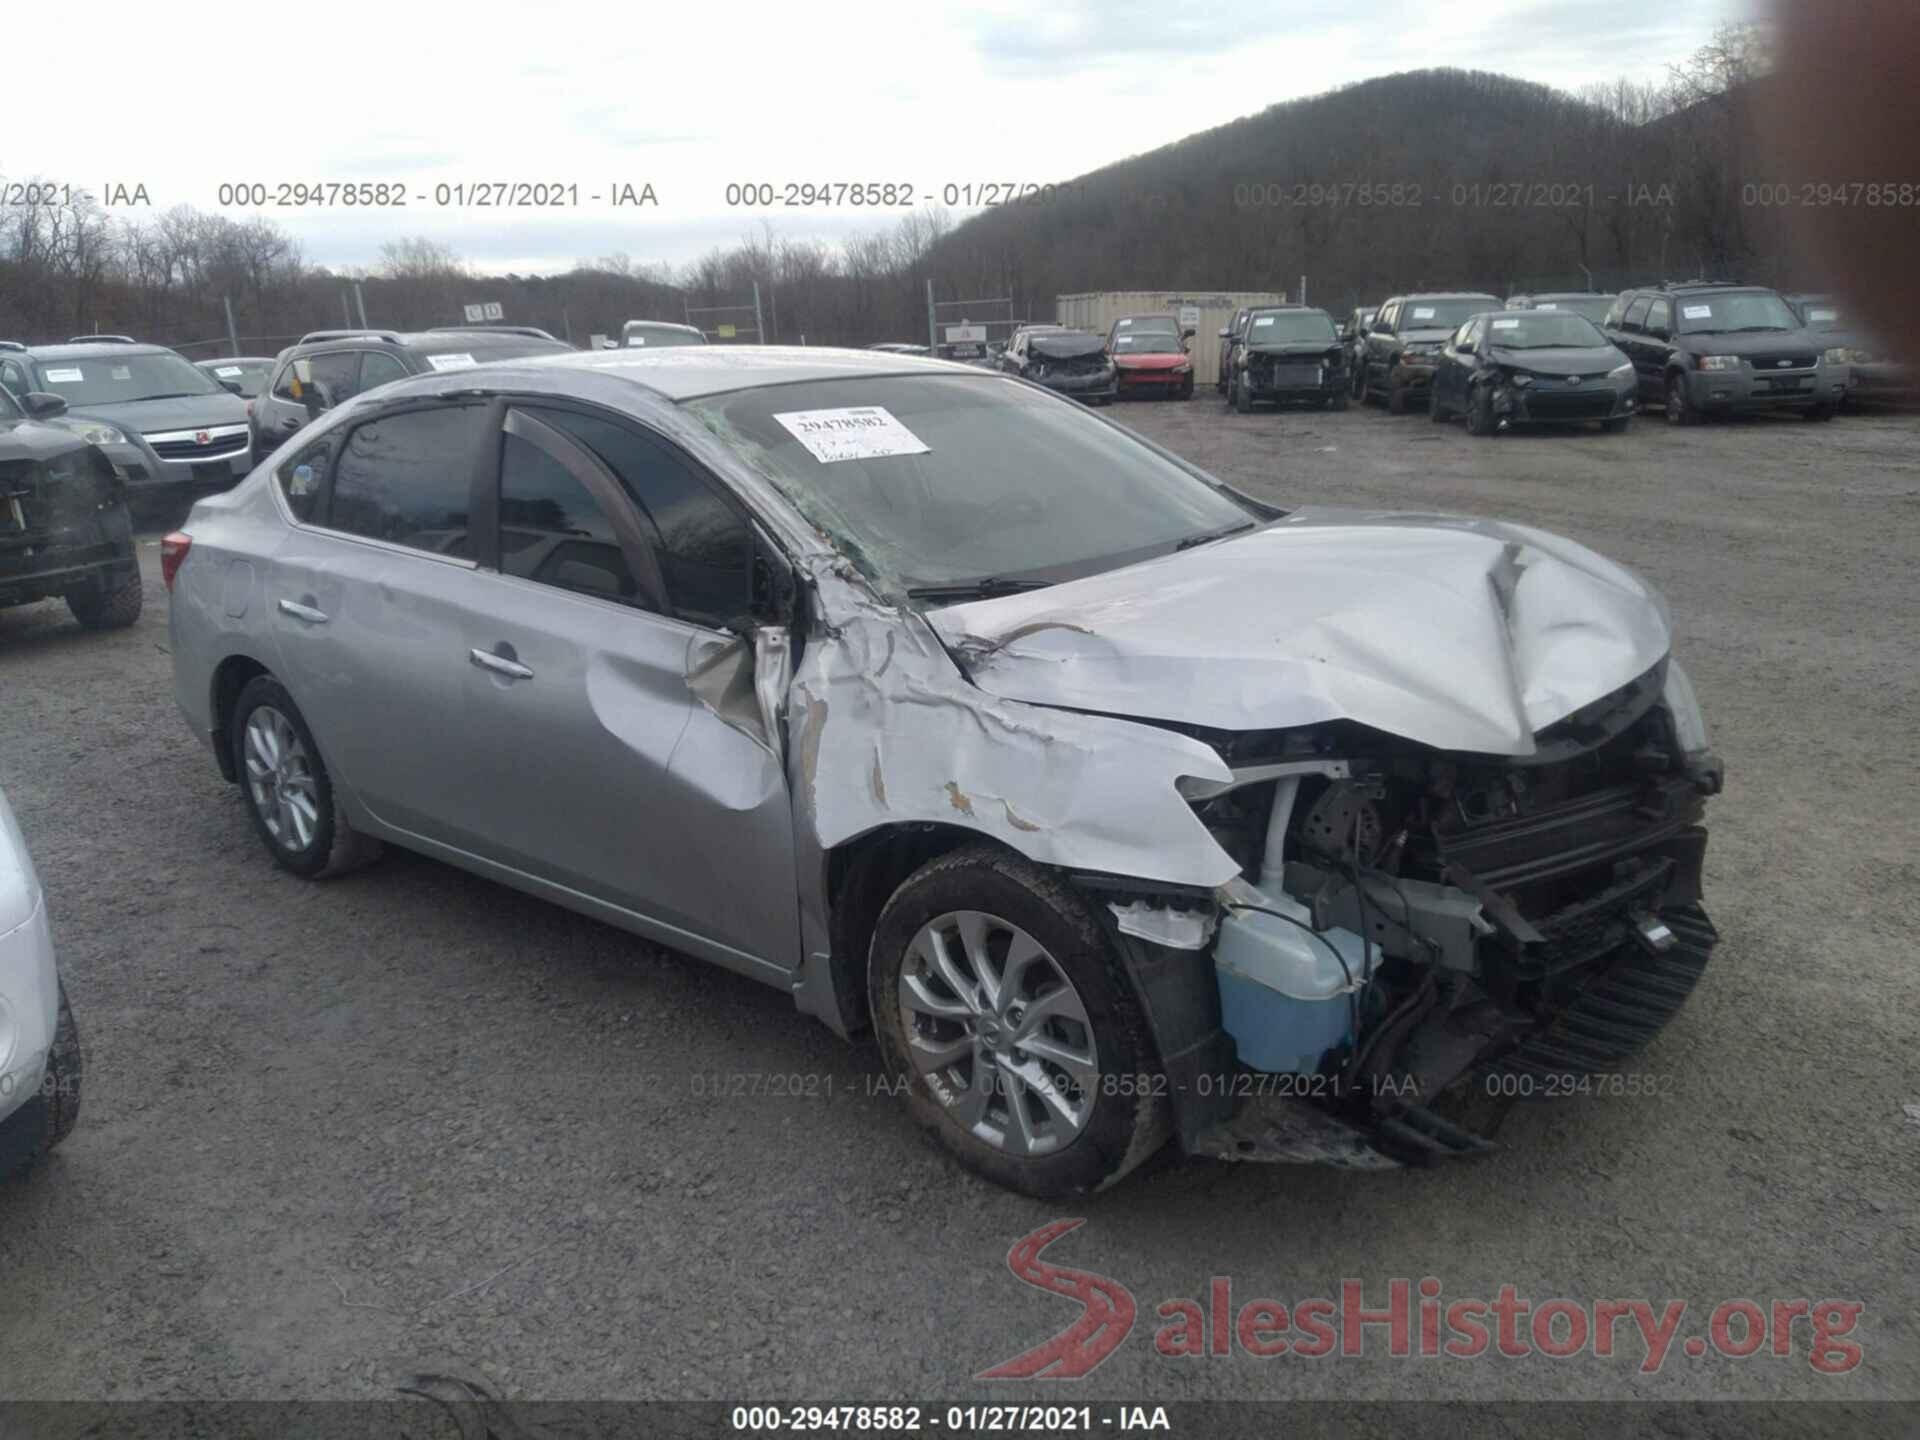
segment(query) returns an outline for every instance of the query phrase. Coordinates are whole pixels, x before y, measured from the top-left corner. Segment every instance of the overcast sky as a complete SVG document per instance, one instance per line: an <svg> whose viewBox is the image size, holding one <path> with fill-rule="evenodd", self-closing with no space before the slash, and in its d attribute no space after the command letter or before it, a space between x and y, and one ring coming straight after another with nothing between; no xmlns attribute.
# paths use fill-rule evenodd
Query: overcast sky
<svg viewBox="0 0 1920 1440"><path fill-rule="evenodd" d="M335 0L325 7L243 8L186 22L187 11L155 5L113 14L109 62L90 59L68 12L27 4L11 20L14 56L57 56L57 63L10 65L0 177L57 177L91 189L144 183L156 210L182 203L218 211L221 182L396 181L413 197L404 212L265 210L298 237L309 260L337 267L373 264L383 240L425 233L485 271L550 271L611 251L678 265L771 219L781 233L837 239L876 226L874 212L729 208L730 181L893 181L937 197L946 184L1064 180L1273 104L1373 76L1437 65L1494 70L1568 89L1619 76L1656 80L1726 22L1751 16L1750 0L1363 0L1214 5L1116 0L966 5L890 0L832 4L588 4L570 0L500 8ZM547 211L436 208L435 185L495 181L577 184L580 205ZM659 206L616 210L605 202L617 184L652 185ZM78 97L76 80L98 72L103 86Z"/></svg>

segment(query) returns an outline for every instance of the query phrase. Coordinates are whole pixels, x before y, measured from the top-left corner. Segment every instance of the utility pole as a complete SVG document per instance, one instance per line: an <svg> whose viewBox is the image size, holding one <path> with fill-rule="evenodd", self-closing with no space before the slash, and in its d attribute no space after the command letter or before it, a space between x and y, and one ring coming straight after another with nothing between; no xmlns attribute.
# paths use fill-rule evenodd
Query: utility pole
<svg viewBox="0 0 1920 1440"><path fill-rule="evenodd" d="M241 353L237 338L237 330L233 310L229 296L223 294L223 303L229 336L229 340L232 354L237 358Z"/></svg>
<svg viewBox="0 0 1920 1440"><path fill-rule="evenodd" d="M761 304L761 293L759 284L757 280L753 282L754 304L756 319L756 342L763 344L767 343L767 337L762 317Z"/></svg>
<svg viewBox="0 0 1920 1440"><path fill-rule="evenodd" d="M357 279L353 284L353 292L356 306L358 311L359 323L362 329L368 328L368 324L361 284Z"/></svg>
<svg viewBox="0 0 1920 1440"><path fill-rule="evenodd" d="M570 317L567 307L563 306L562 314L564 338L569 345L573 343L570 324Z"/></svg>
<svg viewBox="0 0 1920 1440"><path fill-rule="evenodd" d="M353 329L353 319L350 306L350 299L348 289L343 285L341 296L344 325L349 329Z"/></svg>
<svg viewBox="0 0 1920 1440"><path fill-rule="evenodd" d="M938 349L933 280L929 277L926 281L927 315L930 353L937 354Z"/></svg>

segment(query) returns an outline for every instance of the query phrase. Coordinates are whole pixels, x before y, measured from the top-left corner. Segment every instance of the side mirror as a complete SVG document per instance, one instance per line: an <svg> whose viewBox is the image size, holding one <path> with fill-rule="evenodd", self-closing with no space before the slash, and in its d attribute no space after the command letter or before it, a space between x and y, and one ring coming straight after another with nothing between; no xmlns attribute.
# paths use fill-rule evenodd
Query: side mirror
<svg viewBox="0 0 1920 1440"><path fill-rule="evenodd" d="M1194 328L1184 328L1181 332L1181 337L1183 341L1192 339L1196 336L1197 332Z"/></svg>
<svg viewBox="0 0 1920 1440"><path fill-rule="evenodd" d="M28 392L20 402L26 411L32 418L43 419L55 417L65 414L68 409L68 401L62 396L48 392Z"/></svg>
<svg viewBox="0 0 1920 1440"><path fill-rule="evenodd" d="M1228 339L1230 335L1230 329L1223 328L1217 332L1218 339Z"/></svg>

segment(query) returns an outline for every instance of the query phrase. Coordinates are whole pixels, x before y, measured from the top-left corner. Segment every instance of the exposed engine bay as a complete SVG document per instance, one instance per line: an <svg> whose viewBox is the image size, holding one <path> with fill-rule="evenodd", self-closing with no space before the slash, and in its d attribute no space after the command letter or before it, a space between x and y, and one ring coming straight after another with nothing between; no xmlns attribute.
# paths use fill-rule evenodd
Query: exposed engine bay
<svg viewBox="0 0 1920 1440"><path fill-rule="evenodd" d="M1719 763L1684 739L1661 704L1665 664L1542 733L1537 754L1524 760L1444 753L1344 722L1300 730L1213 738L1236 780L1193 785L1189 797L1214 838L1241 864L1241 874L1221 888L1212 949L1224 1028L1247 1070L1301 1078L1285 1087L1283 1112L1305 1099L1370 1136L1347 1163L1365 1163L1367 1150L1413 1162L1487 1148L1483 1139L1428 1107L1451 1089L1508 1098L1552 1094L1615 1070L1659 1030L1694 988L1716 937L1700 903L1705 798L1720 788ZM1264 1147L1242 1127L1229 1129L1231 1154L1251 1159ZM1301 1153L1263 1158L1337 1159L1320 1134Z"/></svg>

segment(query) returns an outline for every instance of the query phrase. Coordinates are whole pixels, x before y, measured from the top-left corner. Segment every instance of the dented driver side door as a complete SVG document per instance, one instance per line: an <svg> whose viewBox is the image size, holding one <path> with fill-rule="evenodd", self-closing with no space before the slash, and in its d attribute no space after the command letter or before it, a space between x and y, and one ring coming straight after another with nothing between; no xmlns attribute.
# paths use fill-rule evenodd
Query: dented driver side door
<svg viewBox="0 0 1920 1440"><path fill-rule="evenodd" d="M721 627L719 614L747 615L751 605L754 534L742 515L668 442L600 414L532 402L502 405L498 459L475 525L481 551L463 648L464 705L449 727L465 736L475 765L461 828L484 858L545 886L558 886L619 910L616 919L674 946L762 978L792 970L799 960L791 811L771 708L756 697L754 642Z"/></svg>

